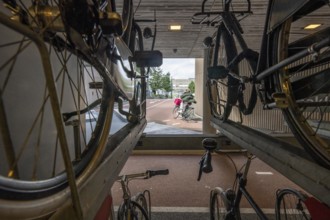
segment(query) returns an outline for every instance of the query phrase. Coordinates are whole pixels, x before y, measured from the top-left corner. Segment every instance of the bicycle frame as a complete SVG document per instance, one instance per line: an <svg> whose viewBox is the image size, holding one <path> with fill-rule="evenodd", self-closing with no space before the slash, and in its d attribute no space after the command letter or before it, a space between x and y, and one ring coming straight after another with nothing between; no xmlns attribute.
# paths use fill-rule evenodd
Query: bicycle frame
<svg viewBox="0 0 330 220"><path fill-rule="evenodd" d="M246 162L245 168L243 173L238 173L236 178L238 178L238 183L234 204L232 208L228 214L229 215L235 216L235 213L239 212L239 207L242 197L243 196L244 196L255 211L259 218L263 220L267 220L268 219L265 215L264 213L249 193L247 189L245 188L247 184L247 176L250 166L252 158L252 155L248 155L247 164Z"/></svg>

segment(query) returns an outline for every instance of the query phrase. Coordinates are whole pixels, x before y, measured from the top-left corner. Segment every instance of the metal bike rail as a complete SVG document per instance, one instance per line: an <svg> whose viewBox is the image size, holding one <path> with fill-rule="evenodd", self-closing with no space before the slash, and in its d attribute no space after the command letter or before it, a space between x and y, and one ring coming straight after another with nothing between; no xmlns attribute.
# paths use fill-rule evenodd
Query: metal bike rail
<svg viewBox="0 0 330 220"><path fill-rule="evenodd" d="M237 123L230 121L223 122L212 117L211 122L212 126L219 130L222 134L226 136L234 142L255 155L263 161L311 194L318 199L330 206L330 170L327 169L315 163L303 149L260 132Z"/></svg>
<svg viewBox="0 0 330 220"><path fill-rule="evenodd" d="M128 124L116 133L113 138L109 137L109 140L103 161L94 172L79 189L79 193L80 201L83 212L83 219L93 219L100 208L103 202L110 192L112 184L117 180L119 174L140 138L147 123L144 118L135 124ZM65 217L72 220L74 216L72 212L71 201L69 200L64 204L51 216L50 220L60 220Z"/></svg>

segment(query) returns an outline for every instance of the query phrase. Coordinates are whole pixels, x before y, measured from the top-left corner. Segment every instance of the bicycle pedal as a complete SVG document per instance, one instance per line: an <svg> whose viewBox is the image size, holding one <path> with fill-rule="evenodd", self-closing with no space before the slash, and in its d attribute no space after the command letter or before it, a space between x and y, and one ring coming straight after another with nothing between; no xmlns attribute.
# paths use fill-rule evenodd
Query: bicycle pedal
<svg viewBox="0 0 330 220"><path fill-rule="evenodd" d="M272 97L275 101L275 104L277 108L281 108L282 109L287 108L289 104L288 103L288 99L286 94L284 93L274 93L273 92Z"/></svg>

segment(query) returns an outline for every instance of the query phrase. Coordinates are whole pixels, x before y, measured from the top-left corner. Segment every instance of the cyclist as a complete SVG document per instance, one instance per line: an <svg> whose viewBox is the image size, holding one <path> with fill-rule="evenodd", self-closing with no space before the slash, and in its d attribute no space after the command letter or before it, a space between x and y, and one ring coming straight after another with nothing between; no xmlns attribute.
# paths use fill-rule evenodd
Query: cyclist
<svg viewBox="0 0 330 220"><path fill-rule="evenodd" d="M190 115L187 115L187 110L191 107L192 103L197 103L194 97L194 96L188 88L180 97L182 100L184 105L184 109L182 115L185 119L186 118Z"/></svg>

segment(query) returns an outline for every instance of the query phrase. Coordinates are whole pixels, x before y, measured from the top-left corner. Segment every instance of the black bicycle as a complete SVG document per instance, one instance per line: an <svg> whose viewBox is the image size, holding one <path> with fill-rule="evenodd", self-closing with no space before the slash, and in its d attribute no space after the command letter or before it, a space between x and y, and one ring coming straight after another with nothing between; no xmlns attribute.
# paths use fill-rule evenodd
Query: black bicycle
<svg viewBox="0 0 330 220"><path fill-rule="evenodd" d="M252 196L246 188L247 182L247 177L251 162L255 157L251 154L247 153L247 161L239 171L231 158L231 160L236 170L236 178L233 187L225 190L220 187L217 187L212 190L210 194L210 202L209 206L210 218L212 220L219 219L230 220L238 220L242 219L242 214L240 211L240 203L243 196L245 197L255 212L259 219L265 220L269 219L266 215L254 200ZM327 219L330 212L330 208L312 197L307 196L305 193L294 189L281 189L276 192L276 200L275 215L277 220L290 219L302 219L306 220L315 219ZM200 168L198 178L199 181L203 172L208 173L212 172L213 169L211 163L211 154L217 147L217 143L214 139L208 138L203 140L203 147L207 150L200 162Z"/></svg>
<svg viewBox="0 0 330 220"><path fill-rule="evenodd" d="M167 170L148 170L144 173L140 173L125 175L118 177L118 182L120 182L122 187L123 193L123 201L118 209L117 216L117 220L151 220L151 206L150 191L146 190L143 192L138 192L135 196L131 196L128 184L130 180L139 179L148 179L154 176L159 175L168 175L170 170L166 169Z"/></svg>
<svg viewBox="0 0 330 220"><path fill-rule="evenodd" d="M116 135L109 136L113 113L116 102L121 113L125 115L129 124L135 125L145 117L146 81L148 67L161 65L162 57L160 51L143 51L144 38L155 36L150 29L141 30L138 20L134 20L134 13L138 8L133 6L133 0L114 1L110 0L90 1L62 0L56 1L2 0L0 7L0 27L1 31L0 44L1 59L0 64L0 133L0 216L20 215L26 217L38 215L42 216L54 212L72 195L73 204L79 204L78 193L79 189L95 170L105 156L107 141L115 144L118 139ZM32 206L39 211L22 213L20 205L30 211ZM122 107L123 100L130 104L128 110ZM79 205L75 206L79 217Z"/></svg>
<svg viewBox="0 0 330 220"><path fill-rule="evenodd" d="M329 134L326 129L329 119L329 103L330 79L329 75L330 47L330 23L325 21L319 28L312 31L302 29L302 25L307 23L314 17L321 17L325 14L329 15L329 5L327 1L320 0L306 1L295 1L285 2L278 0L269 0L260 50L256 52L249 48L243 37L243 29L240 24L240 20L252 14L250 0L245 1L246 10L242 10L242 2L234 1L220 1L216 5L222 9L217 10L204 0L202 4L202 11L193 15L192 22L196 24L204 24L217 27L213 37L208 37L204 40L204 44L209 47L208 88L212 116L218 120L223 121L229 120L233 107L237 106L240 114L247 115L252 113L255 107L258 96L265 109L281 109L288 125L297 139L305 149L317 162L330 169L330 159ZM241 10L235 10L235 2ZM251 91L250 95L245 91ZM209 7L209 11L205 10Z"/></svg>

